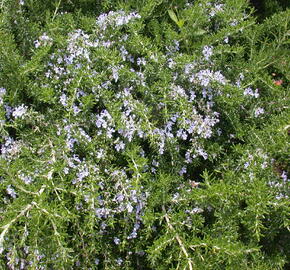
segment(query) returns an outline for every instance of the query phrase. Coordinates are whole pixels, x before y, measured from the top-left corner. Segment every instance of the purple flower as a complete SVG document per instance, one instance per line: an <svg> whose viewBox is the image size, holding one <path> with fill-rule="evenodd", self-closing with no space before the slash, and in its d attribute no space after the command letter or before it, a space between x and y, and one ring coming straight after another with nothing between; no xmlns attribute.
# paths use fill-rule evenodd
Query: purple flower
<svg viewBox="0 0 290 270"><path fill-rule="evenodd" d="M8 185L6 190L9 195L13 198L15 199L16 198L16 194L15 190L10 186L12 185Z"/></svg>
<svg viewBox="0 0 290 270"><path fill-rule="evenodd" d="M78 142L78 140L73 138L69 138L66 142L67 147L71 150L73 149L75 141L76 142Z"/></svg>
<svg viewBox="0 0 290 270"><path fill-rule="evenodd" d="M66 174L66 176L69 172L69 168L65 167L63 170L64 174Z"/></svg>
<svg viewBox="0 0 290 270"><path fill-rule="evenodd" d="M78 106L74 105L73 106L73 111L74 115L76 115L81 111Z"/></svg>
<svg viewBox="0 0 290 270"><path fill-rule="evenodd" d="M181 176L187 172L187 171L186 167L182 167L180 171L179 172L180 177Z"/></svg>
<svg viewBox="0 0 290 270"><path fill-rule="evenodd" d="M264 114L264 109L259 107L260 108L255 109L254 113L255 117L259 117L259 115Z"/></svg>
<svg viewBox="0 0 290 270"><path fill-rule="evenodd" d="M118 152L124 149L125 149L125 145L123 141L121 141L115 145L115 148Z"/></svg>
<svg viewBox="0 0 290 270"><path fill-rule="evenodd" d="M96 216L99 218L107 218L110 212L109 209L105 208L96 208L95 211Z"/></svg>
<svg viewBox="0 0 290 270"><path fill-rule="evenodd" d="M120 266L123 262L124 261L120 258L119 257L116 261L116 263Z"/></svg>
<svg viewBox="0 0 290 270"><path fill-rule="evenodd" d="M130 202L128 203L127 204L127 210L130 214L133 210L133 207Z"/></svg>
<svg viewBox="0 0 290 270"><path fill-rule="evenodd" d="M142 65L145 66L146 65L146 61L143 57L141 58L137 58L137 64L138 66Z"/></svg>
<svg viewBox="0 0 290 270"><path fill-rule="evenodd" d="M252 97L258 98L259 96L258 89L254 90L256 91L254 93L253 90L249 87L244 90L244 95L247 96L254 96Z"/></svg>
<svg viewBox="0 0 290 270"><path fill-rule="evenodd" d="M33 180L31 176L25 176L24 174L20 174L22 175L19 175L19 178L26 184L30 184Z"/></svg>
<svg viewBox="0 0 290 270"><path fill-rule="evenodd" d="M114 243L117 245L121 244L120 243L120 239L116 237L114 237Z"/></svg>
<svg viewBox="0 0 290 270"><path fill-rule="evenodd" d="M196 151L198 155L202 156L205 160L208 158L208 154L201 148L198 148Z"/></svg>
<svg viewBox="0 0 290 270"><path fill-rule="evenodd" d="M15 118L23 118L24 114L25 115L27 111L27 106L24 106L23 104L15 108L12 114Z"/></svg>
<svg viewBox="0 0 290 270"><path fill-rule="evenodd" d="M245 169L249 167L250 163L248 162L247 161L244 165L244 167Z"/></svg>
<svg viewBox="0 0 290 270"><path fill-rule="evenodd" d="M43 45L43 46L50 45L52 41L52 39L45 33L41 36L40 36L38 40L34 41L34 44L36 48L37 48Z"/></svg>
<svg viewBox="0 0 290 270"><path fill-rule="evenodd" d="M123 198L125 198L123 194L119 193L118 193L115 198L116 201L120 203L121 202L125 199Z"/></svg>
<svg viewBox="0 0 290 270"><path fill-rule="evenodd" d="M112 74L113 78L115 81L116 83L118 81L119 77L118 71L119 69L117 67L113 67L112 70Z"/></svg>
<svg viewBox="0 0 290 270"><path fill-rule="evenodd" d="M281 175L282 178L284 182L287 182L288 178L287 174L284 170Z"/></svg>
<svg viewBox="0 0 290 270"><path fill-rule="evenodd" d="M167 63L168 61L168 66L171 70L175 65L176 64L173 59L169 58L171 59L168 59Z"/></svg>
<svg viewBox="0 0 290 270"><path fill-rule="evenodd" d="M6 89L2 87L0 87L0 97L3 97L6 93Z"/></svg>
<svg viewBox="0 0 290 270"><path fill-rule="evenodd" d="M67 96L64 94L63 93L60 97L60 102L63 106L67 106Z"/></svg>
<svg viewBox="0 0 290 270"><path fill-rule="evenodd" d="M213 54L213 47L209 46L204 46L202 53L206 60L208 61L209 59Z"/></svg>

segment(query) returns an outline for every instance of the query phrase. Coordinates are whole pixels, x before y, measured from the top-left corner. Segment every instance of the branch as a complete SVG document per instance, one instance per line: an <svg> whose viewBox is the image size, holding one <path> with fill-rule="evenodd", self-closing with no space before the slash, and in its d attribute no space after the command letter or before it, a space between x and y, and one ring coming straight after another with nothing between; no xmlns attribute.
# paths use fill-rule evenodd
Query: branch
<svg viewBox="0 0 290 270"><path fill-rule="evenodd" d="M27 205L18 215L7 224L3 226L2 225L3 230L0 235L0 253L1 255L4 249L3 245L4 239L5 234L6 234L13 223L17 221L20 217L25 215L25 213L31 209L36 203L35 202L31 202L33 203Z"/></svg>
<svg viewBox="0 0 290 270"><path fill-rule="evenodd" d="M189 269L192 270L193 270L192 263L190 258L180 238L178 234L179 233L176 233L175 238L180 246L182 251L187 259L188 261ZM163 204L162 209L165 213L165 216L164 216L168 226L170 230L174 231L175 233L175 230L170 222L169 216L168 216L165 208Z"/></svg>

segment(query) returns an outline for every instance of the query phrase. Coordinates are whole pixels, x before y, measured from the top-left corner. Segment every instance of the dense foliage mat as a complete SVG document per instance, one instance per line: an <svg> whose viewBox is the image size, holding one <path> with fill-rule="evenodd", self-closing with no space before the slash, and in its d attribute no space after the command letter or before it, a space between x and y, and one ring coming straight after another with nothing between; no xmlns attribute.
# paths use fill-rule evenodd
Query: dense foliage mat
<svg viewBox="0 0 290 270"><path fill-rule="evenodd" d="M67 0L1 0L0 5L0 185L1 192L0 211L0 269L196 269L200 270L239 269L288 269L290 252L289 191L289 79L290 11L284 7L258 23L252 6L245 0L200 0L190 1L148 0L108 1L86 0L77 1Z"/></svg>

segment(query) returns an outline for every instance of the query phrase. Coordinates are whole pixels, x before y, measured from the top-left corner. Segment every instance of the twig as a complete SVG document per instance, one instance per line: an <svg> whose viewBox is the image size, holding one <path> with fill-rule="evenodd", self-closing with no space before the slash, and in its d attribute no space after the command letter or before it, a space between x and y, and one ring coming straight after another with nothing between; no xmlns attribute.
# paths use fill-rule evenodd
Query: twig
<svg viewBox="0 0 290 270"><path fill-rule="evenodd" d="M6 225L2 226L3 230L0 235L0 254L2 253L4 249L3 247L4 237L7 232L13 223L17 221L20 217L25 215L25 213L31 209L37 203L33 202L32 203L27 205L17 216L8 223Z"/></svg>
<svg viewBox="0 0 290 270"><path fill-rule="evenodd" d="M57 5L52 18L52 22L54 20L57 14L59 8L62 0L60 0Z"/></svg>
<svg viewBox="0 0 290 270"><path fill-rule="evenodd" d="M191 260L182 242L178 234L176 232L175 238L180 246L182 251L184 254L188 261L189 269L192 270L193 270L193 269L192 265ZM165 208L163 204L162 206L162 210L165 212L165 216L164 216L168 226L170 230L174 231L175 233L175 230L170 222L170 220L168 216Z"/></svg>

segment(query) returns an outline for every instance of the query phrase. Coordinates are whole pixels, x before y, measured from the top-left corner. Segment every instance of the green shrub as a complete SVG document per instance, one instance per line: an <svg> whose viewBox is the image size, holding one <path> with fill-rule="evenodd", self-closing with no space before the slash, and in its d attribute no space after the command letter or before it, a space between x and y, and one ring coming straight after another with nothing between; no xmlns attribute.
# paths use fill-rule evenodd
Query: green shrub
<svg viewBox="0 0 290 270"><path fill-rule="evenodd" d="M289 258L289 166L287 162L289 130L289 54L289 10L278 12L258 25L248 2L243 0L204 1L76 1L18 1L6 0L1 3L0 105L1 127L0 187L2 194L1 204L0 264L3 269L235 269L286 269Z"/></svg>

